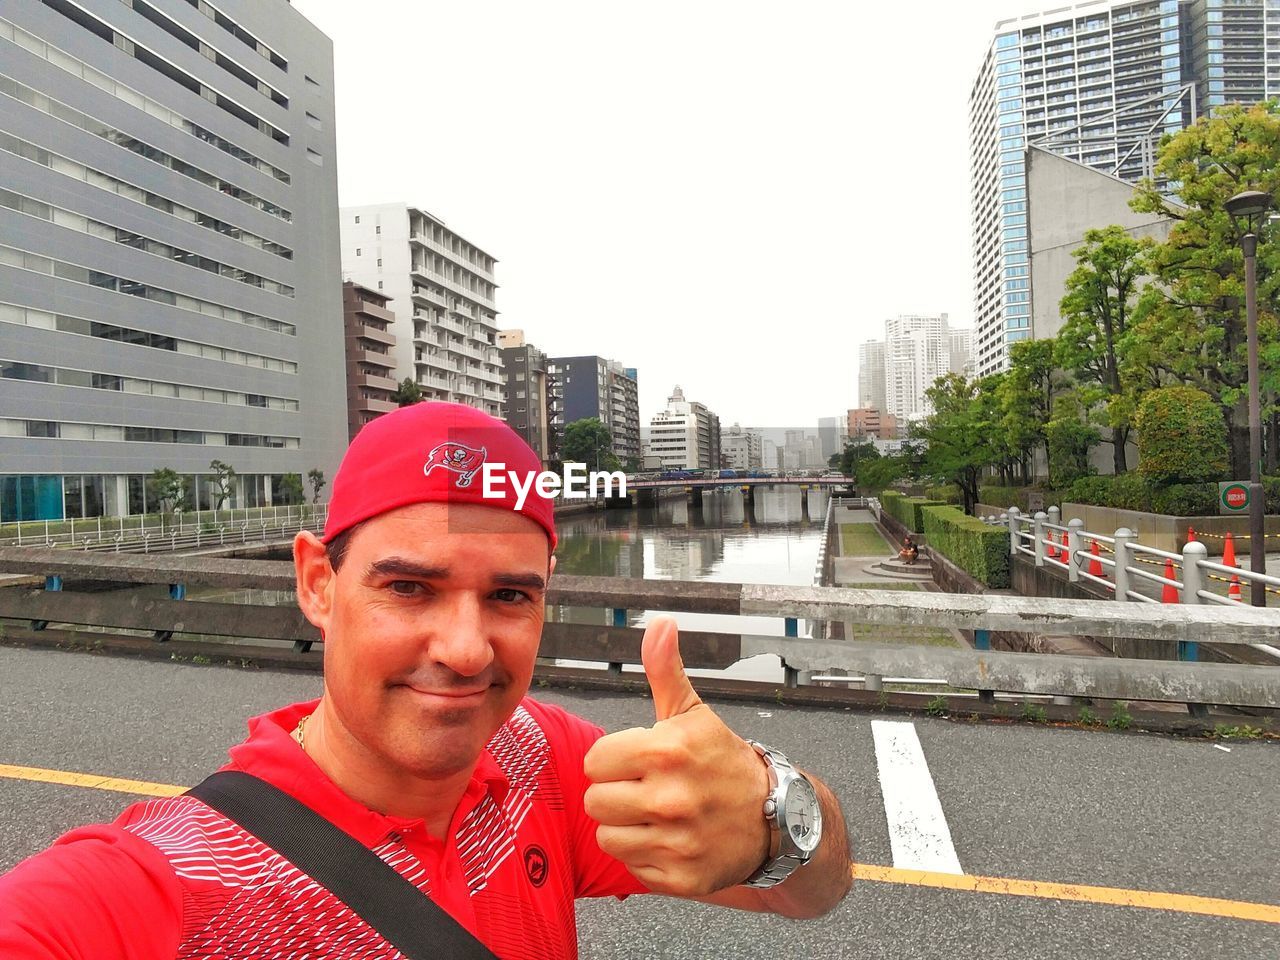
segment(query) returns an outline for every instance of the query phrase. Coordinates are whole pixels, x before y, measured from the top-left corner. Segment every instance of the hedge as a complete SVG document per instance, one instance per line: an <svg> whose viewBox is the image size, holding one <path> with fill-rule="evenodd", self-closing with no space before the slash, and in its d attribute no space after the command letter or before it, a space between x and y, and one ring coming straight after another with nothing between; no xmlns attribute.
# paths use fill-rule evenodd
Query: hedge
<svg viewBox="0 0 1280 960"><path fill-rule="evenodd" d="M922 508L924 533L930 549L937 552L990 588L1007 588L1011 585L1010 572L1009 537L1007 529L997 526L990 526L954 507L945 505L930 505Z"/></svg>
<svg viewBox="0 0 1280 960"><path fill-rule="evenodd" d="M954 483L938 486L932 486L925 488L924 495L928 499L943 503L955 505L961 503L962 497L960 490Z"/></svg>
<svg viewBox="0 0 1280 960"><path fill-rule="evenodd" d="M941 501L915 497L908 497L898 492L886 491L880 497L882 507L886 510L910 531L919 534L924 534L923 509L927 507L947 505Z"/></svg>

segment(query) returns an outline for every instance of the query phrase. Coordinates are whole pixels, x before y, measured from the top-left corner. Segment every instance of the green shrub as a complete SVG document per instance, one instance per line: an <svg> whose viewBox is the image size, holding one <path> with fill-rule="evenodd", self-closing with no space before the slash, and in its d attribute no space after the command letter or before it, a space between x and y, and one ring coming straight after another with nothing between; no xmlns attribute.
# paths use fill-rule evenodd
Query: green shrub
<svg viewBox="0 0 1280 960"><path fill-rule="evenodd" d="M1019 495L1023 494L1022 498L1025 503L1025 488L1021 487L990 486L984 485L980 487L979 502L985 505L1006 509L1016 506L1023 510L1023 504L1019 502Z"/></svg>
<svg viewBox="0 0 1280 960"><path fill-rule="evenodd" d="M1084 504L1102 506L1107 504L1111 485L1115 478L1111 476L1087 476L1075 480L1067 490L1066 497L1068 501Z"/></svg>
<svg viewBox="0 0 1280 960"><path fill-rule="evenodd" d="M925 497L935 501L954 505L962 502L961 491L953 483L940 486L927 487L924 492Z"/></svg>
<svg viewBox="0 0 1280 960"><path fill-rule="evenodd" d="M1218 488L1216 483L1200 483L1198 484L1178 484L1153 488L1151 495L1151 505L1154 512L1174 516L1209 516L1218 514Z"/></svg>
<svg viewBox="0 0 1280 960"><path fill-rule="evenodd" d="M1186 386L1168 386L1149 391L1143 396L1135 420L1138 432L1139 472L1157 483L1168 484L1216 481L1226 476L1228 468L1227 432L1221 407L1206 392Z"/></svg>
<svg viewBox="0 0 1280 960"><path fill-rule="evenodd" d="M1118 509L1141 511L1151 511L1151 485L1144 476L1136 472L1131 471L1127 473L1112 477L1108 489L1106 502L1102 505Z"/></svg>
<svg viewBox="0 0 1280 960"><path fill-rule="evenodd" d="M927 505L922 508L924 533L930 548L940 554L987 586L993 588L1006 588L1010 586L1009 534L1004 527L986 525L976 518L967 516L958 508L946 505Z"/></svg>
<svg viewBox="0 0 1280 960"><path fill-rule="evenodd" d="M884 509L912 533L924 534L922 510L926 507L944 505L938 501L919 497L909 497L897 492L885 491L880 498Z"/></svg>

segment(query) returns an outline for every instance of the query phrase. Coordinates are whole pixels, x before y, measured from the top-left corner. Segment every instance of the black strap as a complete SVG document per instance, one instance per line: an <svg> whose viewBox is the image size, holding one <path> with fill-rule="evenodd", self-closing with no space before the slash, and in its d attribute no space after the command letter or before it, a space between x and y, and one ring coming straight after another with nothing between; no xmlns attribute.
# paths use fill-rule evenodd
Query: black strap
<svg viewBox="0 0 1280 960"><path fill-rule="evenodd" d="M356 839L285 792L259 778L239 771L220 771L189 790L189 794L239 824L332 893L410 960L497 960L494 954L437 904Z"/></svg>

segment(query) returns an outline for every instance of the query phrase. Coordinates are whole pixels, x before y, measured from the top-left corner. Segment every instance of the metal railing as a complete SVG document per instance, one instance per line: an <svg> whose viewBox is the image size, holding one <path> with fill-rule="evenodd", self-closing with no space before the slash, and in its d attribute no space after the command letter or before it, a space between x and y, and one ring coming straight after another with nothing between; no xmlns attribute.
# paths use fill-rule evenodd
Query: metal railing
<svg viewBox="0 0 1280 960"><path fill-rule="evenodd" d="M154 551L263 540L295 533L302 529L322 530L327 518L327 504L178 512L170 517L156 514L71 520L23 521L0 525L0 546L43 547L60 547L84 550L149 553Z"/></svg>

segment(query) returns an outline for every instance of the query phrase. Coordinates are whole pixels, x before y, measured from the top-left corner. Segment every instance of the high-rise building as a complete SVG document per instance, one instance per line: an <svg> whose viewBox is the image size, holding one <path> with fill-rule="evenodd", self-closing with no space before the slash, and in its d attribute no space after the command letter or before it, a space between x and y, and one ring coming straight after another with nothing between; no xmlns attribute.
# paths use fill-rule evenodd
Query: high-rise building
<svg viewBox="0 0 1280 960"><path fill-rule="evenodd" d="M949 348L950 352L949 371L969 378L973 376L975 366L973 352L973 330L969 328L949 328Z"/></svg>
<svg viewBox="0 0 1280 960"><path fill-rule="evenodd" d="M885 384L885 344L877 340L862 343L859 348L858 402L860 407L884 410L886 401Z"/></svg>
<svg viewBox="0 0 1280 960"><path fill-rule="evenodd" d="M544 462L553 456L551 420L554 385L548 376L548 361L544 353L526 342L522 330L505 330L498 333L498 343L501 349L505 379L505 396L506 422L524 439Z"/></svg>
<svg viewBox="0 0 1280 960"><path fill-rule="evenodd" d="M613 453L624 464L641 459L642 450L638 394L638 371L600 356L584 356L548 358L548 373L555 380L559 394L559 405L553 419L553 428L562 435L567 425L582 419L597 418L609 429Z"/></svg>
<svg viewBox="0 0 1280 960"><path fill-rule="evenodd" d="M721 459L726 468L737 470L759 470L763 467L762 436L759 430L744 429L736 423L732 427L722 430L720 439Z"/></svg>
<svg viewBox="0 0 1280 960"><path fill-rule="evenodd" d="M1095 0L1000 22L970 93L971 196L976 372L981 376L1007 367L1009 344L1033 335L1026 166L1029 148L1038 147L1131 183L1152 172L1160 137L1184 128L1198 114L1228 102L1251 102L1280 94L1280 4L1275 0Z"/></svg>
<svg viewBox="0 0 1280 960"><path fill-rule="evenodd" d="M644 440L644 455L658 457L664 470L675 469L701 470L716 469L720 466L721 448L720 419L703 404L686 400L680 387L676 385L664 409L656 413L650 421Z"/></svg>
<svg viewBox="0 0 1280 960"><path fill-rule="evenodd" d="M938 379L951 371L951 344L947 314L934 315L900 315L886 321L885 347L886 395L885 412L894 416L899 425L926 416L930 411L925 393Z"/></svg>
<svg viewBox="0 0 1280 960"><path fill-rule="evenodd" d="M847 410L847 435L851 438L864 439L874 437L880 439L897 439L897 422L895 417L873 408L860 408Z"/></svg>
<svg viewBox="0 0 1280 960"><path fill-rule="evenodd" d="M167 467L190 479L195 507L212 506L211 459L230 464L238 474L230 502L236 506L281 502L285 476L318 468L332 476L347 442L344 360L338 233L332 42L287 3L235 3L225 7L179 0L115 2L9 0L0 5L0 151L4 173L0 216L0 521L131 514L158 508L145 481L154 469Z"/></svg>
<svg viewBox="0 0 1280 960"><path fill-rule="evenodd" d="M394 361L391 354L396 339L390 331L395 319L394 313L387 307L389 297L347 280L343 285L343 305L347 375L348 434L352 439L365 424L397 407L393 397L398 385L394 377Z"/></svg>
<svg viewBox="0 0 1280 960"><path fill-rule="evenodd" d="M347 277L392 297L396 304L396 378L414 377L426 398L464 403L501 418L503 378L498 344L493 257L424 210L398 203L341 208L342 270Z"/></svg>
<svg viewBox="0 0 1280 960"><path fill-rule="evenodd" d="M842 451L847 437L847 417L818 418L818 431L821 457L825 464L830 457Z"/></svg>

